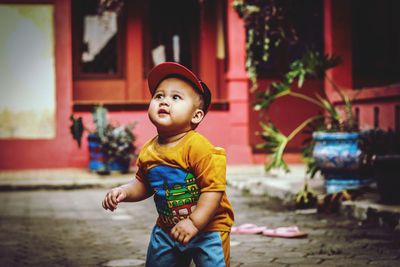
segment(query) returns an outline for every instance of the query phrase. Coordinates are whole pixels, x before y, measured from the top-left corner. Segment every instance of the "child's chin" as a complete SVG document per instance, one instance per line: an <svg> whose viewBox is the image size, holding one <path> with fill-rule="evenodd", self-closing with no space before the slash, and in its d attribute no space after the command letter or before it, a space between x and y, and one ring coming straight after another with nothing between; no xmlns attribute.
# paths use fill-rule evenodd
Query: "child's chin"
<svg viewBox="0 0 400 267"><path fill-rule="evenodd" d="M158 123L154 123L155 127L159 130L162 130L163 131L171 129L171 125L169 123L163 122L156 122Z"/></svg>
<svg viewBox="0 0 400 267"><path fill-rule="evenodd" d="M165 116L161 117L160 116L156 116L156 117L151 118L151 122L157 127L159 126L162 127L166 127L170 125L170 120L169 118Z"/></svg>

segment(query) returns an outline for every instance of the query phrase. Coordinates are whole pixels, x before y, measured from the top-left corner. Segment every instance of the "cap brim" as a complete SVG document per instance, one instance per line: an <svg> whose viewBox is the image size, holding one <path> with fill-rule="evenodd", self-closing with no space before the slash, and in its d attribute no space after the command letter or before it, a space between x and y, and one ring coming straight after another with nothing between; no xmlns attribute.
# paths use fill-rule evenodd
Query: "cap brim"
<svg viewBox="0 0 400 267"><path fill-rule="evenodd" d="M193 83L202 94L204 93L204 89L202 87L201 82L194 73L185 67L177 63L173 62L164 62L154 67L150 72L148 76L148 83L151 94L153 94L159 84L162 80L168 76L173 75L178 75L184 77Z"/></svg>

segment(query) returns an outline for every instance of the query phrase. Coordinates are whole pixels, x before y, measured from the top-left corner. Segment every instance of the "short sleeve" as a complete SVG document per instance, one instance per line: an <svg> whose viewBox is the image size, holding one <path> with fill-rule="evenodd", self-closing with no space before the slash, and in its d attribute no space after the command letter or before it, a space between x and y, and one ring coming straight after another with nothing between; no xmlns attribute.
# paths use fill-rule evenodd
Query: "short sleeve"
<svg viewBox="0 0 400 267"><path fill-rule="evenodd" d="M140 151L138 156L136 160L137 171L135 177L136 175L136 179L143 183L148 184L148 182L146 177L146 173L145 164L142 162L145 162L146 156L146 152L148 148L154 140L156 138L153 138L145 143Z"/></svg>
<svg viewBox="0 0 400 267"><path fill-rule="evenodd" d="M215 147L209 150L211 151L194 164L194 171L197 177L197 183L200 188L201 192L214 191L225 191L226 187L226 154L224 148Z"/></svg>
<svg viewBox="0 0 400 267"><path fill-rule="evenodd" d="M142 167L139 166L141 165L137 162L138 169L135 175L135 179L136 179L143 184L144 184L147 189L148 192L153 192L153 190L147 178L146 177L145 173Z"/></svg>
<svg viewBox="0 0 400 267"><path fill-rule="evenodd" d="M146 183L145 176L142 169L140 168L138 168L138 169L135 176L136 179L143 183Z"/></svg>

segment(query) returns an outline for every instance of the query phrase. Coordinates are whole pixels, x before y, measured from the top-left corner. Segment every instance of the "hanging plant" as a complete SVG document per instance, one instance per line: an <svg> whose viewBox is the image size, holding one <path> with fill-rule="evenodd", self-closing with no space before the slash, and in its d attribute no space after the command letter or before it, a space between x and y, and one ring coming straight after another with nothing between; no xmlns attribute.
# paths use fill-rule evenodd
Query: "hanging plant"
<svg viewBox="0 0 400 267"><path fill-rule="evenodd" d="M258 76L257 69L261 62L268 62L270 55L270 51L272 47L277 47L285 41L292 43L296 42L298 38L295 30L287 16L292 0L235 0L233 3L233 7L241 18L244 20L246 32L246 68L249 78L252 83L252 91L256 89Z"/></svg>
<svg viewBox="0 0 400 267"><path fill-rule="evenodd" d="M105 12L115 12L116 14L120 14L124 6L124 0L98 0L98 14L101 15Z"/></svg>

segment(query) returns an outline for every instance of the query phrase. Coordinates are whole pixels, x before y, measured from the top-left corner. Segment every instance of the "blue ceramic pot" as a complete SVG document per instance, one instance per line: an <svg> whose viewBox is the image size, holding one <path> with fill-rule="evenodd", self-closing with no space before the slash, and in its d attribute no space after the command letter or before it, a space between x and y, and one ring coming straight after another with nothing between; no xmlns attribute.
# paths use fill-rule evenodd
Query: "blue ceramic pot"
<svg viewBox="0 0 400 267"><path fill-rule="evenodd" d="M101 141L99 137L95 134L89 134L88 138L89 154L89 160L88 167L90 171L94 171L101 174L107 174L111 172L118 172L125 173L129 172L130 166L131 161L108 161L107 156L101 149Z"/></svg>
<svg viewBox="0 0 400 267"><path fill-rule="evenodd" d="M312 134L315 144L312 154L315 160L317 166L321 171L325 179L326 190L328 194L347 189L351 189L358 188L371 183L371 179L367 175L363 167L362 158L363 155L358 143L360 136L359 132L352 132L348 133L340 132L316 132Z"/></svg>
<svg viewBox="0 0 400 267"><path fill-rule="evenodd" d="M101 142L99 137L95 134L92 133L88 135L89 160L88 167L90 171L103 172L107 172L107 164L106 155L101 150Z"/></svg>
<svg viewBox="0 0 400 267"><path fill-rule="evenodd" d="M129 172L130 165L130 161L112 161L108 163L108 168L110 172L116 172L125 173Z"/></svg>

